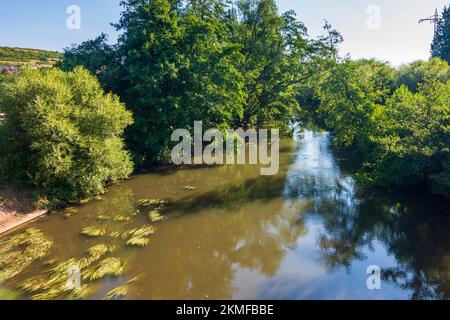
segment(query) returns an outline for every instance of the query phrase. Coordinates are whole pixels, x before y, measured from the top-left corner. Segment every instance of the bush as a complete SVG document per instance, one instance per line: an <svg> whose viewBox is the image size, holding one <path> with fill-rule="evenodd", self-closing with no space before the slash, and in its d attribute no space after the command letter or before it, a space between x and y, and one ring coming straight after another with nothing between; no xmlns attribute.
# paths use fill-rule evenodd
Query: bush
<svg viewBox="0 0 450 320"><path fill-rule="evenodd" d="M33 185L50 200L50 206L58 206L104 192L106 184L128 177L132 170L132 164L129 154L125 151L122 136L124 129L132 123L132 116L114 94L105 94L95 77L83 68L77 68L72 72L66 73L58 69L44 70L36 70L26 69L11 81L0 83L0 109L8 115L0 129L0 160L6 170L3 174L8 181L21 182Z"/></svg>
<svg viewBox="0 0 450 320"><path fill-rule="evenodd" d="M415 185L421 182L427 182L432 186L432 190L437 193L448 195L448 187L450 183L449 167L447 163L449 155L450 82L444 83L436 81L420 84L418 93L413 93L405 86L399 87L385 105L380 107L374 118L377 127L372 133L372 140L376 143L378 152L376 158L370 160L375 166L372 176L375 182L381 185L399 184L404 185Z"/></svg>

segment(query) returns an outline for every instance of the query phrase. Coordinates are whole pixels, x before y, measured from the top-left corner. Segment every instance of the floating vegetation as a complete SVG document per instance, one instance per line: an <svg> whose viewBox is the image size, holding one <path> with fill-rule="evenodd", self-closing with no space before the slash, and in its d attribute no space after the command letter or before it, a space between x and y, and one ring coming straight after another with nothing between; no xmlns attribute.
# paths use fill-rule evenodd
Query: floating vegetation
<svg viewBox="0 0 450 320"><path fill-rule="evenodd" d="M146 237L151 235L155 233L156 232L156 228L152 225L144 225L143 227L130 230L125 232L122 236L124 239L135 236L142 236Z"/></svg>
<svg viewBox="0 0 450 320"><path fill-rule="evenodd" d="M78 212L78 210L77 209L73 207L68 207L70 208L66 208L63 212L64 212L64 216L66 217L70 217Z"/></svg>
<svg viewBox="0 0 450 320"><path fill-rule="evenodd" d="M86 226L83 230L82 228L81 234L91 237L98 237L103 236L106 234L106 230L104 228L96 226L91 226L87 227Z"/></svg>
<svg viewBox="0 0 450 320"><path fill-rule="evenodd" d="M48 255L53 247L53 242L46 237L41 230L31 228L11 238L8 240L0 242L0 283L1 283L14 277L26 269L31 263Z"/></svg>
<svg viewBox="0 0 450 320"><path fill-rule="evenodd" d="M131 290L131 285L135 282L136 282L138 278L136 277L128 281L123 285L113 289L108 292L105 297L104 300L120 299L128 295Z"/></svg>
<svg viewBox="0 0 450 320"><path fill-rule="evenodd" d="M75 289L70 291L70 295L69 293L66 298L68 300L79 300L91 294L92 293L92 289L87 285L81 285L80 288Z"/></svg>
<svg viewBox="0 0 450 320"><path fill-rule="evenodd" d="M135 246L144 247L148 245L150 241L150 239L146 237L133 237L128 240L127 240L126 244L130 246Z"/></svg>
<svg viewBox="0 0 450 320"><path fill-rule="evenodd" d="M156 228L154 226L150 225L146 225L142 227L137 229L133 229L126 232L122 235L123 239L127 240L126 244L130 246L136 246L143 247L148 245L149 243L149 236L150 236L156 232Z"/></svg>
<svg viewBox="0 0 450 320"><path fill-rule="evenodd" d="M46 300L64 297L67 299L80 299L87 296L92 293L91 288L86 284L81 285L79 288L72 288L68 285L68 281L71 269L80 269L80 277L89 278L90 272L96 271L96 268L92 269L86 269L90 267L108 253L115 251L115 246L110 246L103 244L99 244L88 249L87 256L77 260L72 258L61 263L37 276L28 279L22 282L18 286L18 288L26 292L33 293L32 300Z"/></svg>
<svg viewBox="0 0 450 320"><path fill-rule="evenodd" d="M100 262L95 268L87 269L83 274L83 279L91 280L97 280L103 278L107 276L113 276L117 277L121 275L125 272L126 264L121 258L107 258Z"/></svg>
<svg viewBox="0 0 450 320"><path fill-rule="evenodd" d="M136 209L136 210L130 212L129 215L132 217L136 216L140 213L140 209Z"/></svg>
<svg viewBox="0 0 450 320"><path fill-rule="evenodd" d="M112 219L113 218L107 215L98 215L97 218L97 220L102 221L107 221Z"/></svg>
<svg viewBox="0 0 450 320"><path fill-rule="evenodd" d="M157 222L162 221L164 220L164 216L161 214L159 210L152 210L149 214L149 218L151 222Z"/></svg>
<svg viewBox="0 0 450 320"><path fill-rule="evenodd" d="M46 261L42 264L45 266L50 266L56 264L56 260L55 259L51 259Z"/></svg>
<svg viewBox="0 0 450 320"><path fill-rule="evenodd" d="M105 297L104 300L120 299L121 298L125 297L130 291L130 286L127 284L124 285L119 287L118 287L109 291Z"/></svg>
<svg viewBox="0 0 450 320"><path fill-rule="evenodd" d="M115 216L113 220L116 222L127 222L131 220L130 216L124 215L119 215Z"/></svg>
<svg viewBox="0 0 450 320"><path fill-rule="evenodd" d="M122 233L118 232L113 232L109 234L109 237L113 238L117 238L121 237Z"/></svg>
<svg viewBox="0 0 450 320"><path fill-rule="evenodd" d="M185 186L184 189L186 190L193 191L191 190L196 190L197 188L193 186Z"/></svg>
<svg viewBox="0 0 450 320"><path fill-rule="evenodd" d="M112 245L99 244L99 245L94 246L89 249L88 250L89 256L95 260L97 260L99 259L106 254L114 252L116 250L116 246Z"/></svg>
<svg viewBox="0 0 450 320"><path fill-rule="evenodd" d="M168 202L163 200L157 199L142 199L137 201L137 205L143 207L151 207L149 206L162 207L168 205Z"/></svg>

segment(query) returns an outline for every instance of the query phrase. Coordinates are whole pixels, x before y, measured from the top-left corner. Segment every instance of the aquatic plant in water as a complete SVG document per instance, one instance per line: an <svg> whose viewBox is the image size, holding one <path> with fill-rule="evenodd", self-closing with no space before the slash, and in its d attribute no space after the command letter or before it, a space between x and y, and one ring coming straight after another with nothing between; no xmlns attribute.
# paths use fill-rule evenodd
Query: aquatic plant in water
<svg viewBox="0 0 450 320"><path fill-rule="evenodd" d="M98 237L103 236L106 234L106 230L104 228L96 226L90 226L82 229L81 234L91 237Z"/></svg>
<svg viewBox="0 0 450 320"><path fill-rule="evenodd" d="M116 222L127 222L131 220L132 219L128 216L126 215L118 215L113 218L113 220Z"/></svg>
<svg viewBox="0 0 450 320"><path fill-rule="evenodd" d="M114 276L116 277L121 275L125 272L126 264L122 259L113 257L111 258L107 258L100 262L96 267L88 269L82 275L83 279L91 280L97 280L103 278L107 276Z"/></svg>
<svg viewBox="0 0 450 320"><path fill-rule="evenodd" d="M97 220L102 221L107 221L112 219L112 217L107 215L98 215L97 218Z"/></svg>
<svg viewBox="0 0 450 320"><path fill-rule="evenodd" d="M22 233L18 234L7 240L0 242L0 283L1 283L14 277L26 269L31 263L48 255L53 247L53 242L46 237L41 230L31 228Z"/></svg>
<svg viewBox="0 0 450 320"><path fill-rule="evenodd" d="M143 247L148 245L149 243L149 236L150 236L156 232L156 228L154 226L150 225L144 225L143 227L135 229L130 230L122 234L122 238L126 240L126 244L130 246L138 246Z"/></svg>
<svg viewBox="0 0 450 320"><path fill-rule="evenodd" d="M64 212L64 216L68 218L69 217L70 217L78 212L78 210L77 209L73 207L68 207L70 208L66 208L63 212Z"/></svg>
<svg viewBox="0 0 450 320"><path fill-rule="evenodd" d="M41 274L25 280L18 285L18 288L26 292L33 293L32 300L45 300L58 298L75 299L80 299L92 293L91 288L86 284L84 284L79 288L72 289L66 285L69 275L68 271L70 266L77 266L80 270L82 276L93 264L107 254L116 250L115 246L110 246L103 244L99 244L88 249L87 256L77 260L73 258L58 264L52 268L45 271Z"/></svg>
<svg viewBox="0 0 450 320"><path fill-rule="evenodd" d="M163 200L157 199L142 199L137 201L137 205L142 207L146 207L155 206L162 207L168 205L168 202Z"/></svg>
<svg viewBox="0 0 450 320"><path fill-rule="evenodd" d="M131 285L135 282L137 281L138 277L136 277L126 282L125 284L115 288L109 291L106 295L104 299L105 300L119 299L124 297L130 293L131 289Z"/></svg>
<svg viewBox="0 0 450 320"><path fill-rule="evenodd" d="M115 232L111 232L109 235L109 237L113 238L117 238L121 237L122 233L121 232L117 232L117 231Z"/></svg>
<svg viewBox="0 0 450 320"><path fill-rule="evenodd" d="M159 210L152 210L149 214L149 218L151 222L157 222L162 221L164 220L164 216L161 214Z"/></svg>
<svg viewBox="0 0 450 320"><path fill-rule="evenodd" d="M130 291L130 286L127 284L120 286L109 291L106 295L104 299L105 300L119 299L125 297Z"/></svg>

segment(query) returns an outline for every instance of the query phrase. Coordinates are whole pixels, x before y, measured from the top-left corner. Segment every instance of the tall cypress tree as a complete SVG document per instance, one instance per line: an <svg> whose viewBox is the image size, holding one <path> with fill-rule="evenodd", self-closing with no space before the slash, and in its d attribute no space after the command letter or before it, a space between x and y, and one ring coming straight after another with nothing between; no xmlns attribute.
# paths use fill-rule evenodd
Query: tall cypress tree
<svg viewBox="0 0 450 320"><path fill-rule="evenodd" d="M431 48L431 52L433 57L439 57L444 60L450 63L450 7L445 7L442 14L442 17L437 24L437 30L435 35L433 41Z"/></svg>

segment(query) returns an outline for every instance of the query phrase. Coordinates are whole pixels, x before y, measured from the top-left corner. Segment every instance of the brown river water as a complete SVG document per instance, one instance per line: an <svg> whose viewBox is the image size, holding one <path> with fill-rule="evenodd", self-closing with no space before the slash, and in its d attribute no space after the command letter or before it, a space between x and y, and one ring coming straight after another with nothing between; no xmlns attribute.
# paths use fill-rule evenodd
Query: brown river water
<svg viewBox="0 0 450 320"><path fill-rule="evenodd" d="M103 200L93 201L77 207L78 212L68 218L59 213L43 218L10 233L7 237L31 227L41 229L56 244L47 259L61 260L82 256L88 248L101 243L117 245L117 251L111 255L124 259L127 263L126 273L118 278L108 277L93 283L94 293L87 298L102 299L107 292L134 277L139 276L126 299L446 299L450 298L450 215L448 204L424 194L401 194L389 192L375 195L358 194L354 178L353 165L349 156L332 150L330 134L307 131L297 139L281 141L280 172L274 176L260 176L260 167L253 165L175 168L161 169L149 174L137 176L110 188ZM145 248L127 247L122 240L107 237L90 238L80 234L80 230L89 225L102 225L108 232L123 231L150 223L145 210L128 222L97 221L98 214L109 215L126 214L135 210L137 201L143 198L168 200L169 205L165 210L165 221L155 223L157 230ZM0 297L30 298L15 289L17 283L46 269L41 261L37 261L21 274L0 286ZM368 277L367 268L372 265L381 267L381 289L369 290L366 283ZM192 191L185 186L196 187Z"/></svg>

